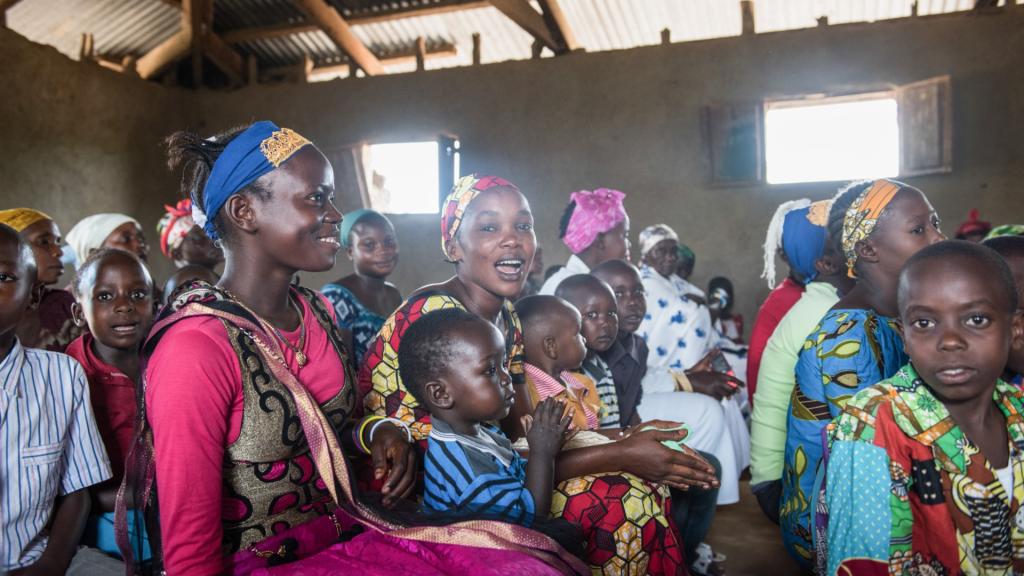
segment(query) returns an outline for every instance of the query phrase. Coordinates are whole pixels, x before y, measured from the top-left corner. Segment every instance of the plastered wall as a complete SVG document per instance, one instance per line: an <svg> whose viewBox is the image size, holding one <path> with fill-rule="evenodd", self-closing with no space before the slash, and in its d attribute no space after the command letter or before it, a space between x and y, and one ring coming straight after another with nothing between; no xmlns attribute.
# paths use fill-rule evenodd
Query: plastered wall
<svg viewBox="0 0 1024 576"><path fill-rule="evenodd" d="M571 190L604 186L626 190L634 241L639 228L659 221L672 225L699 256L694 280L701 285L714 274L728 275L736 284L739 311L750 320L767 289L760 279L763 235L774 208L783 201L803 196L819 199L833 194L837 184L725 187L708 185L700 132L700 107L706 104L858 89L872 90L946 74L953 78L954 170L949 174L907 179L927 192L951 232L973 206L996 222L1024 222L1024 111L1024 9L1012 14L963 15L840 26L475 67L316 84L252 87L229 93L189 92L167 89L66 60L51 49L32 45L6 31L0 32L1 77L7 89L2 117L20 139L4 141L0 172L5 176L0 205L24 198L57 215L63 225L86 212L119 208L141 215L149 231L176 182L162 167L158 139L176 127L191 126L210 132L253 119L268 118L298 130L326 149L360 142L428 138L442 132L458 135L463 145L462 172L494 173L516 182L530 198L547 264L564 262L569 253L557 240L557 222ZM396 216L403 260L393 279L405 293L424 283L445 279L452 271L440 258L437 216ZM343 255L334 271L303 278L312 287L350 271ZM353 191L340 191L348 204Z"/></svg>

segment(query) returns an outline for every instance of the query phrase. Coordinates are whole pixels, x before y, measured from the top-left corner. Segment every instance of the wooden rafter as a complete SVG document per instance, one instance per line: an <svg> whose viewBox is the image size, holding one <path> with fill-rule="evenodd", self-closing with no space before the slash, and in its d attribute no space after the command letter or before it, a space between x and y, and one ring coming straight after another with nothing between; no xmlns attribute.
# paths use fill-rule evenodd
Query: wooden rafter
<svg viewBox="0 0 1024 576"><path fill-rule="evenodd" d="M557 54L563 53L567 50L555 37L545 20L544 16L533 8L529 0L490 0L492 5L500 11L507 17L522 28L544 47L548 48Z"/></svg>
<svg viewBox="0 0 1024 576"><path fill-rule="evenodd" d="M181 22L179 31L161 43L139 58L136 63L136 70L139 76L144 79L150 79L156 76L171 65L189 54L193 44L193 31L191 10L192 4L187 0L182 6Z"/></svg>
<svg viewBox="0 0 1024 576"><path fill-rule="evenodd" d="M390 65L407 64L416 60L416 48L412 48L386 55L378 56L379 61L384 65ZM315 66L310 70L304 70L308 77L313 77L329 75L343 75L350 72L350 67L348 63ZM457 55L457 50L454 44L447 43L426 47L425 59L449 57ZM270 77L293 76L297 69L296 65L266 69L263 74ZM306 66L305 61L302 66Z"/></svg>
<svg viewBox="0 0 1024 576"><path fill-rule="evenodd" d="M564 50L570 52L582 49L578 42L558 0L537 0L542 10L543 18L549 29L555 37L555 40L560 43Z"/></svg>
<svg viewBox="0 0 1024 576"><path fill-rule="evenodd" d="M370 76L384 73L383 67L377 58L352 31L350 26L342 16L324 0L293 0L307 15L310 21L317 24L337 46L340 50L346 54L352 62Z"/></svg>

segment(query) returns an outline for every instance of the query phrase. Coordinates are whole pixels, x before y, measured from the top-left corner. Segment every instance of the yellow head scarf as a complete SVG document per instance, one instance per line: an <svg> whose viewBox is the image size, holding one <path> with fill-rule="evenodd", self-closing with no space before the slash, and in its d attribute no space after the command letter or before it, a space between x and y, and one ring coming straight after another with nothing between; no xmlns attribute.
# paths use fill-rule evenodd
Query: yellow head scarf
<svg viewBox="0 0 1024 576"><path fill-rule="evenodd" d="M903 186L899 183L884 179L880 179L875 181L855 199L847 210L844 218L841 242L846 261L849 278L855 278L855 265L857 257L855 249L856 243L869 237L876 227L878 219Z"/></svg>
<svg viewBox="0 0 1024 576"><path fill-rule="evenodd" d="M29 208L13 208L15 209L0 210L0 222L13 228L19 233L30 226L42 220L53 220L48 215L39 211Z"/></svg>

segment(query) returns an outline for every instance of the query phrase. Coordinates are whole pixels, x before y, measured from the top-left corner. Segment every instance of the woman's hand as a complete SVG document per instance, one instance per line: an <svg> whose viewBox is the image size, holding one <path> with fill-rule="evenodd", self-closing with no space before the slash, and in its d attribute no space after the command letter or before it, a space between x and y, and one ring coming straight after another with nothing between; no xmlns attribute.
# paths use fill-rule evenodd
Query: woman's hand
<svg viewBox="0 0 1024 576"><path fill-rule="evenodd" d="M724 373L709 371L699 371L697 372L687 372L686 375L695 392L707 395L719 400L730 397L739 390L743 383L734 377Z"/></svg>
<svg viewBox="0 0 1024 576"><path fill-rule="evenodd" d="M390 422L385 422L378 425L373 435L373 440L370 446L371 456L375 479L384 479L382 491L384 505L389 508L400 500L410 496L415 486L416 474L416 452L408 441L404 430Z"/></svg>
<svg viewBox="0 0 1024 576"><path fill-rule="evenodd" d="M621 450L625 470L651 482L663 483L682 490L687 490L691 485L706 489L719 484L713 466L690 449L680 452L664 446L661 441L680 441L686 434L685 430L668 431L654 430L633 432L629 437L616 444Z"/></svg>

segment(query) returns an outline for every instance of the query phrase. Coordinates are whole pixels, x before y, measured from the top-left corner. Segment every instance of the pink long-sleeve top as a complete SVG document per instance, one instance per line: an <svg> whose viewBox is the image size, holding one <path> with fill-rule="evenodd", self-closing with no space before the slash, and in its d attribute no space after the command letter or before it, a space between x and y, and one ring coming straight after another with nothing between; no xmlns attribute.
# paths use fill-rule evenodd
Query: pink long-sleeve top
<svg viewBox="0 0 1024 576"><path fill-rule="evenodd" d="M223 570L221 509L222 503L222 467L226 447L240 436L243 411L243 399L240 364L221 322L211 316L183 319L170 327L154 351L146 368L146 402L148 418L153 431L161 528L165 567L169 575L202 576L220 574ZM345 371L328 337L306 302L302 301L306 340L302 350L309 360L300 370L291 349L282 345L287 366L321 404L338 393L344 383ZM294 346L299 345L299 329L281 334Z"/></svg>

